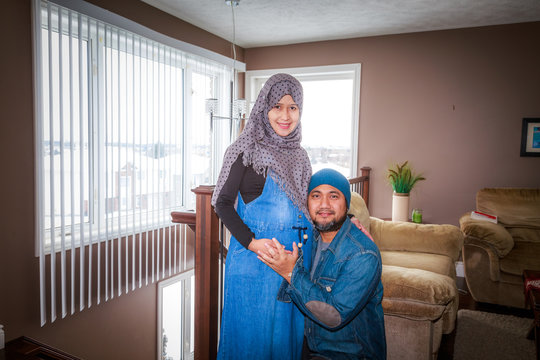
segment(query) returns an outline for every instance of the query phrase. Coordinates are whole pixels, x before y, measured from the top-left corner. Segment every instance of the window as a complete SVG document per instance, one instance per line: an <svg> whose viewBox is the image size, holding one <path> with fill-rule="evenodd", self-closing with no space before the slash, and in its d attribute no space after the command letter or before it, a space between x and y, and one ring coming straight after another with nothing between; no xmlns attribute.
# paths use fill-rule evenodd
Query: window
<svg viewBox="0 0 540 360"><path fill-rule="evenodd" d="M222 111L231 107L234 70L244 70L245 65L209 51L170 38L81 0L57 0L62 6L45 0L33 0L36 136L37 251L39 255L41 324L45 325L49 309L51 323L57 318L56 304L61 304L61 317L75 313L77 300L79 310L123 294L180 272L182 239L181 226L173 226L170 220L171 210L194 209L195 196L191 190L199 185L214 183L226 148L230 142L230 126L223 122L212 126L205 105L208 98L219 99L217 106Z"/></svg>
<svg viewBox="0 0 540 360"><path fill-rule="evenodd" d="M302 84L304 92L304 101L302 119L302 145L308 153L314 172L322 168L329 167L336 169L348 177L356 177L357 161L358 126L359 113L360 64L329 66L309 68L296 68L259 71L248 71L246 75L246 93L253 102L265 81L273 74L281 72L289 73L297 78Z"/></svg>
<svg viewBox="0 0 540 360"><path fill-rule="evenodd" d="M158 322L158 359L163 360L170 360L193 359L194 353L194 297L195 291L194 270L190 270L163 281L158 284L158 311L159 315Z"/></svg>
<svg viewBox="0 0 540 360"><path fill-rule="evenodd" d="M224 110L230 102L230 88L232 68L185 52L46 1L37 1L39 10L36 38L37 100L37 160L40 235L45 241L46 252L51 245L57 250L73 240L77 244L99 239L107 239L158 227L169 222L170 210L182 208L193 209L195 197L191 190L200 184L213 184L229 140L227 126L218 124L210 132L210 120L205 111L205 98L218 98Z"/></svg>

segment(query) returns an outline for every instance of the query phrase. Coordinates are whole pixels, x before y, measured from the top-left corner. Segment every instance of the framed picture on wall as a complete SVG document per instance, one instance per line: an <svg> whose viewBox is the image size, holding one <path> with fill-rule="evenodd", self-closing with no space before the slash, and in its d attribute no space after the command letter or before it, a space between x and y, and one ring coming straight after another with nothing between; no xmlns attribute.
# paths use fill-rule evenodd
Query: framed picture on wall
<svg viewBox="0 0 540 360"><path fill-rule="evenodd" d="M523 118L522 127L521 147L520 156L524 157L525 156L529 157L532 156L540 157L540 118Z"/></svg>

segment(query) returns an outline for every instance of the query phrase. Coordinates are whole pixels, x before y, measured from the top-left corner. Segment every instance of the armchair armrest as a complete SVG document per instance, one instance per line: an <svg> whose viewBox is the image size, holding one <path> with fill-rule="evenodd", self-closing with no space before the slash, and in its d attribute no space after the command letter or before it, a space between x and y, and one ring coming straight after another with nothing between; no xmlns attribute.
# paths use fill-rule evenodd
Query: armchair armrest
<svg viewBox="0 0 540 360"><path fill-rule="evenodd" d="M463 234L458 227L451 225L443 225L417 224L405 222L395 222L385 221L371 216L370 227L370 231L380 250L397 251L408 251L437 254L450 257L453 261L457 261L461 249L463 245Z"/></svg>
<svg viewBox="0 0 540 360"><path fill-rule="evenodd" d="M460 218L460 228L466 236L466 242L468 242L468 237L473 238L488 245L497 255L500 258L504 257L511 251L514 246L514 241L510 233L502 225L484 221L472 219L469 212Z"/></svg>

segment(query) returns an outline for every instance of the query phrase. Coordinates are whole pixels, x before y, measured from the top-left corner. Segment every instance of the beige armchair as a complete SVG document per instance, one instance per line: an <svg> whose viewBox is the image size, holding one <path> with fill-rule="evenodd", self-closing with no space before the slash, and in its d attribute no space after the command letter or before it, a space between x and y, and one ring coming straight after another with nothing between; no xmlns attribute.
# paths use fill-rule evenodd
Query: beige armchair
<svg viewBox="0 0 540 360"><path fill-rule="evenodd" d="M454 331L459 299L455 278L455 266L463 241L463 235L457 226L449 225L430 225L385 221L370 216L363 199L353 191L350 211L369 231L380 250L383 264L382 279L384 289L383 306L388 354L388 359L436 359L442 336Z"/></svg>
<svg viewBox="0 0 540 360"><path fill-rule="evenodd" d="M470 213L463 215L460 220L460 226L465 235L465 240L463 248L463 256L466 281L471 294L475 301L521 308L525 306L522 275L524 269L540 270L540 189L490 188L479 190L476 196L476 210L485 213L496 215L499 219L497 224L481 220L472 219Z"/></svg>

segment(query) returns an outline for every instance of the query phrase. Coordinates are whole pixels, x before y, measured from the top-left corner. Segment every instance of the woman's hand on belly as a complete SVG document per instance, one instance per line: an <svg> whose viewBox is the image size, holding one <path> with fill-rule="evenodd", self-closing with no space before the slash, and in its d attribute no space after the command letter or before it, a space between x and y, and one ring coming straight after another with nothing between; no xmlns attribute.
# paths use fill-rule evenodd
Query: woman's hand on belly
<svg viewBox="0 0 540 360"><path fill-rule="evenodd" d="M257 258L260 260L280 275L287 281L290 283L293 269L294 269L298 256L298 248L295 241L293 244L293 252L284 249L275 237L272 245L265 244L266 248L266 251L260 251Z"/></svg>
<svg viewBox="0 0 540 360"><path fill-rule="evenodd" d="M247 248L258 255L260 251L261 252L268 252L268 247L264 244L266 244L271 248L276 246L272 240L267 238L255 239L254 237ZM284 245L278 244L283 248L284 248Z"/></svg>
<svg viewBox="0 0 540 360"><path fill-rule="evenodd" d="M253 238L248 247L248 249L257 254L259 252L257 251L262 251L266 249L265 245L263 244L267 243L270 244L272 243L271 239L261 238L263 239L257 239Z"/></svg>

